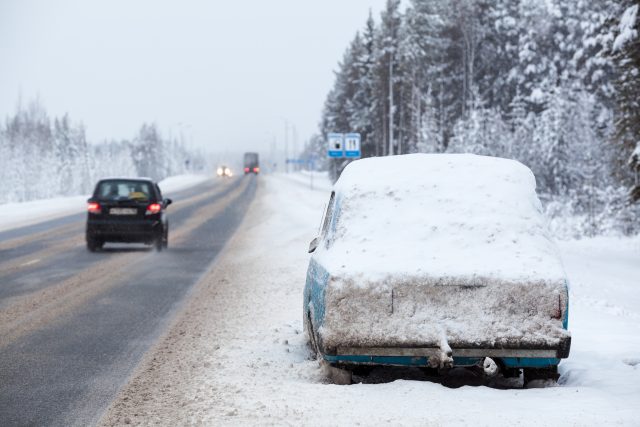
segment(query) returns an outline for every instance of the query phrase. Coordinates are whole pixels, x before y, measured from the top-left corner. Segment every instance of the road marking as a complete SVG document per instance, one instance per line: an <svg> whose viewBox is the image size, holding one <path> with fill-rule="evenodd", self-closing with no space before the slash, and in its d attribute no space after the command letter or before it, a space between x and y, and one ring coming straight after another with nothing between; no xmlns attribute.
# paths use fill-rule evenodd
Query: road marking
<svg viewBox="0 0 640 427"><path fill-rule="evenodd" d="M23 267L35 264L41 261L41 259L34 259L19 265L19 267Z"/></svg>

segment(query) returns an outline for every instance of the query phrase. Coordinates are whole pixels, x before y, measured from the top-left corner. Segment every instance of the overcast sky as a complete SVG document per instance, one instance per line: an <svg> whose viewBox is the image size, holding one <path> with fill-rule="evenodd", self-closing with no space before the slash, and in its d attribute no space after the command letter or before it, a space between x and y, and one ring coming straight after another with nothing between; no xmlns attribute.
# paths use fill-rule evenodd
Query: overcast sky
<svg viewBox="0 0 640 427"><path fill-rule="evenodd" d="M196 145L209 147L214 151L268 150L276 136L281 147L286 120L295 125L301 142L316 131L324 99L333 82L336 65L355 32L363 27L370 8L377 20L385 0L326 0L174 1L0 0L0 117L14 112L20 94L24 103L38 96L51 116L69 112L71 119L84 121L90 140L132 138L142 122L156 122L165 134L181 132Z"/></svg>

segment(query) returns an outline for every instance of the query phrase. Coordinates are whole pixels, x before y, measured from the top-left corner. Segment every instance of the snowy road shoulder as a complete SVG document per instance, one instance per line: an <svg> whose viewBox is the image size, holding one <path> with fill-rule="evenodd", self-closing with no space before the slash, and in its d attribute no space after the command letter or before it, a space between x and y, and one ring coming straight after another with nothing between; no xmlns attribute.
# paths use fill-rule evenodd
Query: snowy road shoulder
<svg viewBox="0 0 640 427"><path fill-rule="evenodd" d="M223 254L195 289L189 301L167 334L147 356L145 361L102 420L104 425L137 424L239 424L316 425L355 424L376 425L387 422L405 425L599 425L608 424L637 425L640 414L637 403L640 399L640 330L636 318L638 307L625 303L638 298L639 250L634 243L619 244L618 262L622 271L609 281L606 260L589 246L601 247L605 243L596 241L573 242L561 245L572 286L572 303L570 325L574 338L571 357L560 365L562 386L553 388L500 390L483 386L451 389L434 382L412 380L401 376L390 383L341 386L327 384L316 361L310 359L302 332L301 297L308 259L306 249L317 228L329 191L312 191L298 181L281 176L262 176L259 192L236 236L229 242ZM609 282L615 287L611 292L605 290Z"/></svg>

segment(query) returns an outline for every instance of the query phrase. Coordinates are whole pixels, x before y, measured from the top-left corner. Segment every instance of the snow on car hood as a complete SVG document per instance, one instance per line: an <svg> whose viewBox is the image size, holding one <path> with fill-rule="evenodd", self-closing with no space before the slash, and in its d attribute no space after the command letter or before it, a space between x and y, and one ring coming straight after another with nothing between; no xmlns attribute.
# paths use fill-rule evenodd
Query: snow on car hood
<svg viewBox="0 0 640 427"><path fill-rule="evenodd" d="M535 189L535 178L528 168L517 161L469 154L412 154L408 155L358 160L348 165L334 187L337 208L326 237L313 256L335 276L359 278L358 282L370 282L398 275L407 276L447 277L465 280L490 279L517 282L544 281L563 282L566 276L555 245L549 233Z"/></svg>

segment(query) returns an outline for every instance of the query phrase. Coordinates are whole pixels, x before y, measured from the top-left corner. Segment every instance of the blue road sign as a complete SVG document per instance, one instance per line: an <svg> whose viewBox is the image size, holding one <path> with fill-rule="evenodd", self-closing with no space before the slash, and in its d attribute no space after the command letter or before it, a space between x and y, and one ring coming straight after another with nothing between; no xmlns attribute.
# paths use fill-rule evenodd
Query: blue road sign
<svg viewBox="0 0 640 427"><path fill-rule="evenodd" d="M361 158L361 135L358 133L348 133L344 135L344 154L346 158Z"/></svg>
<svg viewBox="0 0 640 427"><path fill-rule="evenodd" d="M329 157L334 158L340 158L344 157L344 150L343 146L344 142L344 135L340 133L329 133L327 136L327 140L328 148L327 152Z"/></svg>

